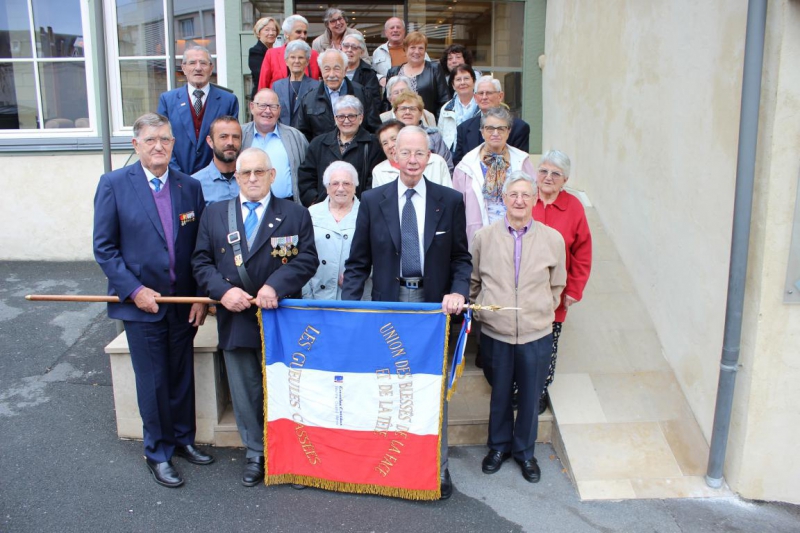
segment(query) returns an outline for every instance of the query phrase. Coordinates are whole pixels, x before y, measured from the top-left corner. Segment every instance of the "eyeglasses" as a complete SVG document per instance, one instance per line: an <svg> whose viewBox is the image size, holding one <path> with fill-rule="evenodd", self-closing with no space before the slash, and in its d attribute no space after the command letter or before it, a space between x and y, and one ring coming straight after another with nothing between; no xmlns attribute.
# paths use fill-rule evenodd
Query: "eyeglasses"
<svg viewBox="0 0 800 533"><path fill-rule="evenodd" d="M397 109L398 112L400 112L419 111L420 110L418 106L399 106Z"/></svg>
<svg viewBox="0 0 800 533"><path fill-rule="evenodd" d="M211 62L204 60L193 60L186 62L183 64L190 67L194 67L198 65L205 68L211 66Z"/></svg>
<svg viewBox="0 0 800 533"><path fill-rule="evenodd" d="M163 136L165 137L148 137L143 139L139 141L149 147L153 147L159 142L164 146L169 146L175 141L174 137L169 137Z"/></svg>
<svg viewBox="0 0 800 533"><path fill-rule="evenodd" d="M329 183L329 187L336 189L340 187L345 189L349 189L353 187L355 185L351 182L347 181L334 181Z"/></svg>
<svg viewBox="0 0 800 533"><path fill-rule="evenodd" d="M360 116L362 115L358 114L339 114L334 116L335 119L340 122L344 122L346 121L353 122Z"/></svg>
<svg viewBox="0 0 800 533"><path fill-rule="evenodd" d="M328 23L331 24L337 24L344 21L344 18L340 16L329 20Z"/></svg>
<svg viewBox="0 0 800 533"><path fill-rule="evenodd" d="M236 172L237 177L244 178L242 179L249 180L251 175L256 177L258 179L264 178L268 173L270 169L258 168L256 169L252 169L240 170Z"/></svg>
<svg viewBox="0 0 800 533"><path fill-rule="evenodd" d="M481 91L477 92L474 92L475 96L481 97L481 98L493 96L499 93L499 91Z"/></svg>
<svg viewBox="0 0 800 533"><path fill-rule="evenodd" d="M545 179L548 175L555 179L562 179L564 176L562 172L558 171L550 171L541 167L538 171L538 176Z"/></svg>
<svg viewBox="0 0 800 533"><path fill-rule="evenodd" d="M419 151L413 152L409 150L402 150L396 153L399 159L405 160L409 159L413 156L418 160L423 159L428 156L429 152Z"/></svg>
<svg viewBox="0 0 800 533"><path fill-rule="evenodd" d="M473 79L469 76L466 76L462 77L458 77L453 79L454 83L465 83L470 81Z"/></svg>
<svg viewBox="0 0 800 533"><path fill-rule="evenodd" d="M346 43L342 43L342 49L344 50L348 50L352 49L354 50L358 50L362 47L358 44L354 43L348 43L350 42Z"/></svg>
<svg viewBox="0 0 800 533"><path fill-rule="evenodd" d="M509 126L484 126L483 125L482 130L490 135L497 132L501 133L505 133L509 131L510 130Z"/></svg>
<svg viewBox="0 0 800 533"><path fill-rule="evenodd" d="M527 204L532 199L533 195L529 193L524 193L513 192L505 194L505 196L513 201L520 199Z"/></svg>
<svg viewBox="0 0 800 533"><path fill-rule="evenodd" d="M268 109L269 109L274 112L278 111L280 107L280 104L271 104L255 102L251 103L260 111L264 111Z"/></svg>

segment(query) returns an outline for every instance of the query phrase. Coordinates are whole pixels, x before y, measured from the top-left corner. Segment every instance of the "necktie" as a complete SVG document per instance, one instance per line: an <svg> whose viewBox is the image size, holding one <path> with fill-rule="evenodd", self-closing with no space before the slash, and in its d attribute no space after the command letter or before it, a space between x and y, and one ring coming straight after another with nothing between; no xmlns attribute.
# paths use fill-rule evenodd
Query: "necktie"
<svg viewBox="0 0 800 533"><path fill-rule="evenodd" d="M156 193L160 192L162 185L162 181L158 178L153 178L153 179L149 181L154 185L154 190Z"/></svg>
<svg viewBox="0 0 800 533"><path fill-rule="evenodd" d="M409 189L405 192L406 200L403 210L401 222L401 264L403 277L421 277L421 263L420 259L418 227L416 213L414 206L411 199L415 192L415 189Z"/></svg>
<svg viewBox="0 0 800 533"><path fill-rule="evenodd" d="M194 103L194 108L195 114L199 116L202 110L203 105L202 100L203 95L204 95L203 91L199 89L195 89L193 93L196 99Z"/></svg>
<svg viewBox="0 0 800 533"><path fill-rule="evenodd" d="M249 208L249 212L244 222L245 231L247 240L249 245L252 240L255 230L258 224L258 218L256 213L256 209L260 206L260 202L244 202L245 207Z"/></svg>

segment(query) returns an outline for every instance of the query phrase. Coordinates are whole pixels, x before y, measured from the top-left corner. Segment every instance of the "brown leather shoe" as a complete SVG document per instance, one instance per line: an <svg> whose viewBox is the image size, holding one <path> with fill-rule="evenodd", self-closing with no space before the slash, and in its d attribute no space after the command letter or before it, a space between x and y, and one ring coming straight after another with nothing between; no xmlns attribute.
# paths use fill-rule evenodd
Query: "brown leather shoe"
<svg viewBox="0 0 800 533"><path fill-rule="evenodd" d="M161 462L156 462L146 457L146 463L153 476L156 483L169 488L176 488L181 486L184 484L184 480L172 464L171 461Z"/></svg>

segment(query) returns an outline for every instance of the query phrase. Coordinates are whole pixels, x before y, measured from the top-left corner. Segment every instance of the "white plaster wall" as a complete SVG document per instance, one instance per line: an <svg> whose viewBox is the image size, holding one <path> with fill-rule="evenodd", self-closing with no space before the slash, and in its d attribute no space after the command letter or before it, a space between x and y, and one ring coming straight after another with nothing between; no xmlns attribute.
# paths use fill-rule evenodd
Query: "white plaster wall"
<svg viewBox="0 0 800 533"><path fill-rule="evenodd" d="M0 260L92 260L92 236L93 198L97 183L103 171L102 154L55 153L57 154L11 155L0 157L0 189L3 193L0 197L0 227L5 228L0 234ZM122 154L112 156L113 168L119 168L127 160L128 154Z"/></svg>
<svg viewBox="0 0 800 533"><path fill-rule="evenodd" d="M732 217L746 6L746 0L643 2L639 0L593 1L566 0L548 2L544 78L544 150L558 147L574 159L570 185L587 190L652 316L667 357L673 367L706 438L710 437L721 347Z"/></svg>
<svg viewBox="0 0 800 533"><path fill-rule="evenodd" d="M655 323L666 357L674 370L707 439L711 436L724 322L737 150L747 0L675 0L671 2L550 0L548 4L543 86L543 149L560 148L573 158L572 186L586 190L621 255ZM800 97L800 2L796 0L770 2L750 259L742 349L725 474L733 489L749 498L800 502L800 464L791 460L800 436L800 307L781 303L797 183L800 172Z"/></svg>

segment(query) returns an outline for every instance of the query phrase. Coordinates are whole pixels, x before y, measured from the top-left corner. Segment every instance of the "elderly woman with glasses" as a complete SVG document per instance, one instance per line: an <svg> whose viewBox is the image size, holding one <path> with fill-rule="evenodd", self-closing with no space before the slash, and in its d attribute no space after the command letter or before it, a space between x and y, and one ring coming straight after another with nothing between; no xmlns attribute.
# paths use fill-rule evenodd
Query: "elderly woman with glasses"
<svg viewBox="0 0 800 533"><path fill-rule="evenodd" d="M592 239L582 202L564 189L569 177L571 165L569 157L564 153L557 150L551 150L542 156L537 172L537 194L533 202L532 212L535 220L558 231L564 239L566 254L567 282L555 315L553 326L553 338L552 353L548 372L539 401L539 413L544 412L548 402L547 389L554 377L560 333L569 308L581 299L591 271L592 255Z"/></svg>
<svg viewBox="0 0 800 533"><path fill-rule="evenodd" d="M344 36L342 43L342 49L347 56L348 60L346 68L346 76L352 81L361 85L364 89L366 96L376 103L380 101L381 95L381 90L375 70L362 58L367 49L364 38L358 31Z"/></svg>
<svg viewBox="0 0 800 533"><path fill-rule="evenodd" d="M533 483L539 482L541 473L534 454L538 423L538 400L546 377L552 349L552 322L567 280L564 240L557 231L534 220L530 211L537 191L533 178L524 172L514 171L503 181L501 196L505 212L502 217L475 233L470 249L473 263L470 287L470 301L480 305L498 305L519 309L497 313L476 311L474 317L481 325L480 342L484 360L483 373L492 387L490 406L488 445L489 450L482 462L482 471L487 474L496 473L507 459L512 458L519 464L524 480ZM519 387L519 402L516 420L512 408L512 384L515 379Z"/></svg>
<svg viewBox="0 0 800 533"><path fill-rule="evenodd" d="M535 175L535 169L530 161L528 154L511 146L507 143L513 119L509 111L501 106L487 109L480 122L484 142L468 153L456 167L453 178L453 187L464 195L467 225L467 234L470 244L477 230L498 220L502 220L506 212L506 204L503 199L502 192L505 181L514 171L522 171L531 176Z"/></svg>
<svg viewBox="0 0 800 533"><path fill-rule="evenodd" d="M325 27L325 32L314 39L312 43L312 49L320 54L324 51L331 48L339 50L343 50L343 40L345 36L353 34L361 34L358 29L347 27L348 20L344 12L335 7L329 7L325 13L323 20ZM370 62L370 58L365 48L361 56L368 64Z"/></svg>
<svg viewBox="0 0 800 533"><path fill-rule="evenodd" d="M351 164L344 161L334 161L326 169L323 175L323 184L327 192L327 199L312 206L309 209L314 229L316 247L320 263L315 275L303 288L303 298L322 300L341 300L341 291L345 262L349 256L360 201L354 195L359 183L357 170Z"/></svg>
<svg viewBox="0 0 800 533"><path fill-rule="evenodd" d="M258 82L260 77L261 67L265 56L268 50L274 46L280 31L280 26L274 18L270 17L266 17L258 20L253 27L253 32L257 39L256 44L249 49L248 63L251 73L253 84L251 99L254 97L258 89Z"/></svg>
<svg viewBox="0 0 800 533"><path fill-rule="evenodd" d="M374 167L386 158L375 136L371 134L361 127L364 117L364 108L360 100L350 94L339 98L333 107L336 128L332 131L315 137L309 144L307 155L300 168L298 182L301 204L309 207L326 199L328 194L323 182L324 172L332 162L337 160L349 162L356 168L363 181L356 189L356 196L360 197L362 192L371 188L371 178Z"/></svg>
<svg viewBox="0 0 800 533"><path fill-rule="evenodd" d="M306 74L312 51L309 45L305 41L297 39L285 45L284 59L289 69L289 77L282 78L274 82L273 89L278 95L281 107L280 122L288 126L297 127L300 105L303 97L317 87L319 82L313 79Z"/></svg>
<svg viewBox="0 0 800 533"><path fill-rule="evenodd" d="M389 120L397 118L392 108L395 99L400 93L408 91L417 94L411 87L411 80L405 76L399 75L390 79L386 84L386 91L384 105L388 105L387 110L381 113L380 118L381 122L385 122ZM422 126L435 128L438 125L436 119L432 113L427 110L423 109Z"/></svg>
<svg viewBox="0 0 800 533"><path fill-rule="evenodd" d="M393 103L393 111L398 120L399 120L407 126L421 126L423 111L424 111L422 98L417 94L407 91L397 96ZM429 146L432 153L440 155L446 162L449 170L452 174L453 168L452 154L445 144L441 135L436 128L427 128L423 127L428 135L429 141Z"/></svg>
<svg viewBox="0 0 800 533"><path fill-rule="evenodd" d="M387 74L387 80L398 75L402 75L410 79L410 88L422 97L425 109L429 110L434 116L438 118L440 108L449 100L450 96L445 79L445 73L440 70L438 63L434 63L425 59L428 42L427 37L420 32L416 31L408 34L404 40L404 46L407 62L397 67L391 68Z"/></svg>
<svg viewBox="0 0 800 533"><path fill-rule="evenodd" d="M264 58L258 83L258 88L272 88L275 81L289 76L285 53L285 46L270 48ZM285 40L287 44L298 39L305 41L307 36L308 20L299 15L291 15L285 19L282 25ZM309 63L306 72L308 76L316 80L320 79L320 72L317 60L317 52L312 50Z"/></svg>

